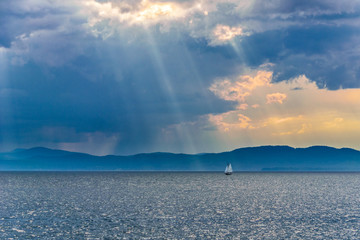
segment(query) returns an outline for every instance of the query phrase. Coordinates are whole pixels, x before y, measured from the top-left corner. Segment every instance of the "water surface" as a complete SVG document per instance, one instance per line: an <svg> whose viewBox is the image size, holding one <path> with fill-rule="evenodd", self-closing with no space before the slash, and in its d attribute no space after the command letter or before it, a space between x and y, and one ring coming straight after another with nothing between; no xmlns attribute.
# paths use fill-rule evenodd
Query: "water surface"
<svg viewBox="0 0 360 240"><path fill-rule="evenodd" d="M33 238L42 239L197 239L360 239L360 174L352 173L236 173L227 177L222 173L133 173L115 172L71 173L1 172L0 177L0 239L14 238L19 239Z"/></svg>

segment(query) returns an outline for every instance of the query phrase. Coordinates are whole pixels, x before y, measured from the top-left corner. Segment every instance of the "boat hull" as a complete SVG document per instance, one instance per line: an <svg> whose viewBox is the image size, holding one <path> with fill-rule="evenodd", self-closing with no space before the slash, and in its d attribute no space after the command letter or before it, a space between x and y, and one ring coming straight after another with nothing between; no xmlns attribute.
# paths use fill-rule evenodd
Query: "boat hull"
<svg viewBox="0 0 360 240"><path fill-rule="evenodd" d="M225 175L231 175L233 173L229 172L226 172Z"/></svg>

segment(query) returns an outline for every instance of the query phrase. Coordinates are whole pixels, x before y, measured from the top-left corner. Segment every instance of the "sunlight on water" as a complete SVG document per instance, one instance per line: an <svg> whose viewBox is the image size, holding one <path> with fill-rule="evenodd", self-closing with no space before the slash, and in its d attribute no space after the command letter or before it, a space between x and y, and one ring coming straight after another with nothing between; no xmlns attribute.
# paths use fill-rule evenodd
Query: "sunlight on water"
<svg viewBox="0 0 360 240"><path fill-rule="evenodd" d="M343 173L339 174L313 173L309 174L297 173L290 174L256 173L236 173L231 176L226 176L221 173L0 173L0 239L21 239L27 238L48 239L136 239L142 238L157 239L202 239L206 238L231 239L360 239L360 174Z"/></svg>

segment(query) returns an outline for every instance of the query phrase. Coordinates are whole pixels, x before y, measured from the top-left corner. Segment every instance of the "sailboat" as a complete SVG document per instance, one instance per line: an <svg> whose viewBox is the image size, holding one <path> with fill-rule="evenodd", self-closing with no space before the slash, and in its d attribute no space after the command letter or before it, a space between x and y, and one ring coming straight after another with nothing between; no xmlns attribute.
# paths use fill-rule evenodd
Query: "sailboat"
<svg viewBox="0 0 360 240"><path fill-rule="evenodd" d="M231 175L233 171L232 168L231 163L228 163L225 169L225 173L224 171L225 175Z"/></svg>

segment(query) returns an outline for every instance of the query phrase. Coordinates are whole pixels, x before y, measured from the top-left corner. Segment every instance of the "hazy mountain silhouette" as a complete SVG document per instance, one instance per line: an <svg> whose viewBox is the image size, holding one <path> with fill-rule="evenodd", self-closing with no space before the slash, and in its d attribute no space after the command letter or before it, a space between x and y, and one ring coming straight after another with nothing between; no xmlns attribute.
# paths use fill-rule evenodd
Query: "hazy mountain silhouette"
<svg viewBox="0 0 360 240"><path fill-rule="evenodd" d="M157 153L139 154L127 156L95 156L87 154L38 147L29 149L17 149L11 152L5 153L0 153L0 171L19 170L44 170L48 171L79 170L89 171L94 170L153 171L223 171L227 162L231 162L233 166L234 171L360 171L360 152L356 150L348 148L343 148L339 149L323 146L315 146L307 148L294 148L286 146L263 146L259 147L241 148L229 152L215 153L191 154Z"/></svg>

